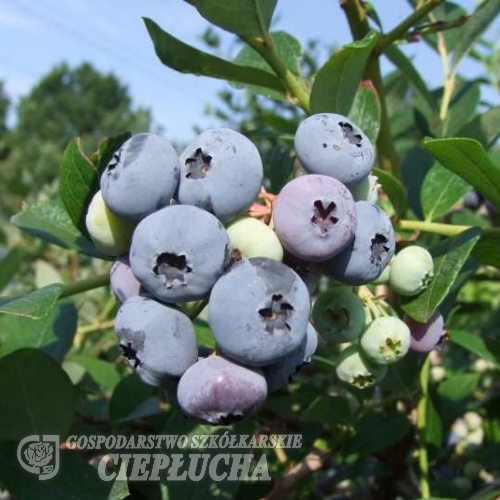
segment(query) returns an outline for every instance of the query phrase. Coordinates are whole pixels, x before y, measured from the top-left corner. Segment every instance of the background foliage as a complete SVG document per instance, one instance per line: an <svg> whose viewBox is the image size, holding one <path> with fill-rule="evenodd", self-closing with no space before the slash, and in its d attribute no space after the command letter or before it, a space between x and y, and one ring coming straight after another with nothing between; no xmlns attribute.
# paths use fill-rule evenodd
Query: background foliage
<svg viewBox="0 0 500 500"><path fill-rule="evenodd" d="M15 457L16 441L29 434L106 434L220 432L183 420L164 393L142 385L122 361L112 329L117 304L105 286L110 263L92 247L81 221L99 171L125 136L120 134L151 129L151 112L133 107L126 86L111 75L100 74L89 63L73 69L64 64L53 69L17 106L15 126L7 126L8 97L0 85L0 291L0 485L16 498L152 498L374 498L472 498L479 500L498 498L500 460L499 379L500 353L499 302L500 282L500 176L497 140L500 133L500 108L480 98L485 86L499 90L498 45L484 33L500 9L500 1L485 0L471 13L453 3L434 0L414 3L414 13L391 30L381 32L381 22L371 4L353 0L341 1L354 41L335 50L314 39L304 48L291 34L271 31L275 1L245 0L191 0L194 15L202 15L215 26L205 33L206 51L195 49L166 32L150 18L144 20L159 60L177 71L228 80L234 86L206 108L223 125L239 129L257 144L266 164L266 188L275 193L297 170L292 144L297 125L309 112L332 111L348 114L376 142L381 201L398 230L400 247L415 241L431 250L437 271L433 286L416 298L392 305L423 321L438 307L445 315L450 341L432 356L412 355L393 367L380 388L354 392L339 385L334 376L336 349L322 345L314 362L284 391L271 396L263 410L252 420L233 426L236 433L302 432L304 449L268 455L273 484L221 483L215 490L205 483L176 485L172 483L109 485L100 481L93 466L101 454L66 450L62 455L62 469L56 479L45 484L21 472ZM423 68L417 68L402 52L399 44L417 40L430 46L443 58L443 86L429 89ZM242 48L235 58L225 56L216 36L219 28L234 34ZM472 79L460 73L460 61L469 56L484 64L484 78ZM480 426L461 438L456 430L468 411L480 415ZM199 344L212 346L206 323L201 318L196 321ZM293 467L313 458L318 467L298 475ZM382 77L379 64L382 56L390 60L395 70ZM463 203L469 193L476 193L477 203Z"/></svg>

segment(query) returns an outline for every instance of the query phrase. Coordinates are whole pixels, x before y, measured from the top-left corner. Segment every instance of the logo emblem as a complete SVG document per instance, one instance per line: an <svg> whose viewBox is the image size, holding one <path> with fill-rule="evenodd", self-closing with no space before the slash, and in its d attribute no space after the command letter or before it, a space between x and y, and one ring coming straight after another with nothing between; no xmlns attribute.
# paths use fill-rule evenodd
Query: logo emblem
<svg viewBox="0 0 500 500"><path fill-rule="evenodd" d="M24 438L19 444L17 450L17 458L21 466L27 471L38 476L38 480L46 480L55 476L59 469L59 435L31 435Z"/></svg>

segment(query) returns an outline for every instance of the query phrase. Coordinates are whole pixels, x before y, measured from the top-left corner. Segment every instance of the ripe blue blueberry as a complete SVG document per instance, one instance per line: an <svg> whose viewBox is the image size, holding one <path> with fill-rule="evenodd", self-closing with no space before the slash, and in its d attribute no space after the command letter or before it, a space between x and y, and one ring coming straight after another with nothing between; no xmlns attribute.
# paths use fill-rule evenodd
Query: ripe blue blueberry
<svg viewBox="0 0 500 500"><path fill-rule="evenodd" d="M340 343L349 342L355 339L360 335L364 328L366 323L366 314L364 305L357 295L347 288L342 286L338 286L320 294L314 305L312 315L316 327L321 335L327 342L331 341Z"/></svg>
<svg viewBox="0 0 500 500"><path fill-rule="evenodd" d="M418 352L429 352L435 348L440 342L444 334L444 318L437 309L427 322L418 322L408 316L403 317L404 321L410 329L411 337L410 350Z"/></svg>
<svg viewBox="0 0 500 500"><path fill-rule="evenodd" d="M265 379L260 370L256 370L243 366L217 355L213 355L198 361L189 368L180 379L177 391L177 400L184 413L192 418L211 425L228 425L241 419L255 412L265 401L267 394L267 387Z"/></svg>
<svg viewBox="0 0 500 500"><path fill-rule="evenodd" d="M409 349L411 340L410 331L407 325L401 319L394 317L379 317L374 320L367 326L362 335L360 342L361 348L369 360L375 363L384 365L394 363L406 355Z"/></svg>
<svg viewBox="0 0 500 500"><path fill-rule="evenodd" d="M276 234L285 248L296 257L308 261L324 261L339 253L353 240L356 223L356 212L354 200L349 190L340 182L333 178L322 175L304 175L293 180L286 184L279 194L274 207L273 218Z"/></svg>
<svg viewBox="0 0 500 500"><path fill-rule="evenodd" d="M177 154L172 145L160 135L141 133L133 136L123 144L119 150L115 153L101 176L101 189L105 203L113 213L122 218L134 221L138 221L157 210L169 204L177 188L179 181L179 162Z"/></svg>
<svg viewBox="0 0 500 500"><path fill-rule="evenodd" d="M116 316L115 329L123 355L145 383L156 386L161 384L171 377L179 377L193 364L197 361L198 351L193 326L188 317L178 310L149 298L137 296L129 299L121 306Z"/></svg>
<svg viewBox="0 0 500 500"><path fill-rule="evenodd" d="M273 363L298 348L306 334L310 307L310 297L306 286L297 274L281 262L267 258L253 258L238 262L223 276L218 280L211 292L208 309L209 323L218 346L225 355L242 363L252 366L262 366Z"/></svg>
<svg viewBox="0 0 500 500"><path fill-rule="evenodd" d="M357 286L369 283L378 278L382 273L394 254L395 248L395 236L393 227L389 218L378 206L360 200L356 205L357 218L358 222L352 244L328 262L325 267L328 274L342 283Z"/></svg>
<svg viewBox="0 0 500 500"><path fill-rule="evenodd" d="M342 351L338 359L336 370L337 377L342 381L358 389L363 389L374 385L382 380L385 376L387 372L387 366L383 365L376 365L368 360L358 346L353 344Z"/></svg>
<svg viewBox="0 0 500 500"><path fill-rule="evenodd" d="M374 160L374 149L369 139L354 123L344 116L331 113L321 113L309 117L299 125L295 137L295 150L302 166L307 172L330 176L335 178L347 185L351 188L362 181L370 173Z"/></svg>
<svg viewBox="0 0 500 500"><path fill-rule="evenodd" d="M427 288L432 281L434 276L434 264L431 254L423 247L413 245L405 248L398 252L391 263L389 282L390 287L398 294L404 296L412 296L417 295Z"/></svg>
<svg viewBox="0 0 500 500"><path fill-rule="evenodd" d="M133 235L130 253L130 261L134 275L147 290L162 301L173 303L191 301L207 297L212 287L225 270L229 259L230 247L229 238L222 224L211 214L199 208L185 205L173 205L162 209L148 216L139 223Z"/></svg>
<svg viewBox="0 0 500 500"><path fill-rule="evenodd" d="M130 266L128 255L126 255L116 259L110 270L110 287L113 294L117 300L123 303L131 297L139 295L141 288L141 284L135 277Z"/></svg>
<svg viewBox="0 0 500 500"><path fill-rule="evenodd" d="M263 167L260 155L254 144L247 138L238 132L224 128L208 130L199 135L184 151L180 156L181 171L179 188L177 197L180 204L195 205L212 213L222 220L230 219L249 207L255 200L260 190L263 179Z"/></svg>
<svg viewBox="0 0 500 500"><path fill-rule="evenodd" d="M307 327L307 331L306 336L301 343L298 348L275 363L264 367L262 369L267 382L268 392L273 392L285 387L288 383L292 382L293 378L301 369L304 365L310 363L318 345L318 334L310 322Z"/></svg>

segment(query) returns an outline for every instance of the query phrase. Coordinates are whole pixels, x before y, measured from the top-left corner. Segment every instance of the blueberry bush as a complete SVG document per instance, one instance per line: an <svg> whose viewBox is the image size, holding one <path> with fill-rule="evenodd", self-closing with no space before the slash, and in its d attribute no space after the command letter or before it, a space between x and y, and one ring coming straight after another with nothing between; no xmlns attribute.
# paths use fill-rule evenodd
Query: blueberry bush
<svg viewBox="0 0 500 500"><path fill-rule="evenodd" d="M445 0L411 1L413 12L397 25L387 29L372 4L359 0L339 1L354 41L331 52L322 64L313 42L304 51L293 34L272 30L276 0L189 0L195 16L202 16L214 26L205 34L207 52L185 44L147 17L143 21L159 61L177 72L227 80L231 85L210 108L221 127L198 131L186 147L172 146L167 137L144 130L105 137L90 154L78 136L69 141L63 153L56 185L36 197L36 189L3 231L0 268L0 486L4 499L265 499L457 499L492 500L500 497L500 327L500 172L497 142L500 135L500 109L481 98L481 89L498 90L498 51L487 30L500 11L500 0L483 0L472 12ZM98 463L110 450L65 446L67 436L212 435L225 433L263 437L278 434L301 434L300 448L247 449L243 452L265 454L270 480L258 482L210 479L173 481L161 470L156 481L127 480L128 469L111 484L98 477ZM60 472L44 482L21 468L16 457L17 444L28 435L57 435L60 439ZM407 43L428 44L442 59L443 85L429 89L424 72L404 52ZM217 50L217 29L232 33L240 49L236 57L224 58ZM484 78L470 79L459 70L465 57L484 65ZM393 70L382 76L382 59L390 61ZM228 451L208 449L210 456Z"/></svg>

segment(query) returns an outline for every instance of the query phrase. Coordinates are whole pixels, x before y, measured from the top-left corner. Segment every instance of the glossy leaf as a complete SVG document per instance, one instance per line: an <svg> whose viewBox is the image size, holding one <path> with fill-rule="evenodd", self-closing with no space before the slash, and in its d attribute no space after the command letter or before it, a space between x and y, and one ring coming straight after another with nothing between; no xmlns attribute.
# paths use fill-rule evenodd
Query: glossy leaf
<svg viewBox="0 0 500 500"><path fill-rule="evenodd" d="M0 297L0 314L9 314L31 319L39 319L44 317L51 313L59 297L62 290L62 284L52 284L24 295L16 297Z"/></svg>
<svg viewBox="0 0 500 500"><path fill-rule="evenodd" d="M112 391L119 383L121 378L116 365L110 362L88 356L80 355L70 356L69 359L74 362L85 368L85 369L92 379L105 391Z"/></svg>
<svg viewBox="0 0 500 500"><path fill-rule="evenodd" d="M471 395L477 388L481 375L478 373L455 373L449 378L445 380L439 385L438 392L441 397L454 401L459 401Z"/></svg>
<svg viewBox="0 0 500 500"><path fill-rule="evenodd" d="M136 374L131 374L121 380L114 390L110 403L109 412L112 421L117 422L132 420L160 413L160 402L154 395L155 391L153 387L144 384Z"/></svg>
<svg viewBox="0 0 500 500"><path fill-rule="evenodd" d="M408 207L408 198L406 189L402 183L393 175L383 170L376 168L373 169L373 174L377 176L378 180L389 199L397 215L403 215L406 211Z"/></svg>
<svg viewBox="0 0 500 500"><path fill-rule="evenodd" d="M97 469L72 450L60 450L60 468L57 474L49 480L41 481L36 474L29 473L21 467L17 458L17 444L10 442L0 442L0 475L2 479L2 486L8 490L17 500L107 500L111 487L110 483L104 481L99 477Z"/></svg>
<svg viewBox="0 0 500 500"><path fill-rule="evenodd" d="M113 484L113 486L110 492L107 500L127 500L130 496L130 491L128 487L128 484L126 480L122 480L116 479Z"/></svg>
<svg viewBox="0 0 500 500"><path fill-rule="evenodd" d="M61 363L72 345L72 341L77 329L77 311L75 305L70 301L60 301L47 316L39 319L33 319L11 315L0 315L0 357L25 347L37 347L57 361Z"/></svg>
<svg viewBox="0 0 500 500"><path fill-rule="evenodd" d="M377 39L377 35L372 31L364 38L344 46L334 53L331 57L319 70L315 78L311 93L310 104L312 113L331 112L347 115L353 102L369 57Z"/></svg>
<svg viewBox="0 0 500 500"><path fill-rule="evenodd" d="M484 0L477 8L473 14L469 18L464 26L460 30L460 36L455 44L449 47L453 51L450 70L454 73L461 61L467 54L477 40L486 30L500 12L500 0Z"/></svg>
<svg viewBox="0 0 500 500"><path fill-rule="evenodd" d="M32 235L40 238L48 242L66 249L75 250L82 253L96 257L110 259L95 249L90 241L75 227L60 198L50 200L28 206L21 212L12 217L11 221L14 225Z"/></svg>
<svg viewBox="0 0 500 500"><path fill-rule="evenodd" d="M19 247L12 247L0 261L0 292L6 287L17 272L22 264L27 260L28 260L29 254L24 250Z"/></svg>
<svg viewBox="0 0 500 500"><path fill-rule="evenodd" d="M0 439L17 440L33 434L56 434L63 436L68 431L72 421L75 402L75 396L73 386L69 378L62 368L52 359L36 349L21 349L0 359Z"/></svg>
<svg viewBox="0 0 500 500"><path fill-rule="evenodd" d="M405 312L417 321L422 322L426 322L431 316L445 298L451 289L459 273L480 237L480 230L477 228L472 228L454 237L448 239L431 251L434 261L434 278L431 283L422 293L415 297L409 297L402 300L402 307Z"/></svg>
<svg viewBox="0 0 500 500"><path fill-rule="evenodd" d="M500 343L498 340L486 337L482 337L471 333L459 330L452 330L449 332L451 342L486 360L490 361L500 367Z"/></svg>
<svg viewBox="0 0 500 500"><path fill-rule="evenodd" d="M464 179L446 169L440 164L436 163L427 174L424 180L421 193L421 203L426 220L432 220L437 219L444 215L459 201L470 191L471 187Z"/></svg>
<svg viewBox="0 0 500 500"><path fill-rule="evenodd" d="M361 453L364 455L369 455L381 450L389 448L404 438L411 430L411 425L407 417L401 414L386 412L372 413L365 416L356 426L356 434L345 442L343 450L347 453Z"/></svg>
<svg viewBox="0 0 500 500"><path fill-rule="evenodd" d="M277 54L288 70L299 77L301 71L299 59L302 53L302 48L300 43L296 38L284 31L279 31L271 33ZM234 63L246 67L252 67L266 72L274 76L274 71L265 60L255 49L246 44L234 59ZM263 94L278 100L284 100L287 96L281 91L273 91L268 88L254 85L251 85L247 87L256 93ZM233 84L237 87L241 87L241 84Z"/></svg>
<svg viewBox="0 0 500 500"><path fill-rule="evenodd" d="M491 161L483 147L480 143L472 139L453 138L451 139L430 139L425 141L424 145L439 162L445 167L458 175L468 182L497 208L500 211L500 168Z"/></svg>
<svg viewBox="0 0 500 500"><path fill-rule="evenodd" d="M380 128L381 112L380 99L376 90L371 81L363 81L356 94L350 111L348 116L355 124L359 126L374 145L376 143Z"/></svg>
<svg viewBox="0 0 500 500"><path fill-rule="evenodd" d="M93 196L98 189L98 177L97 172L94 166L82 151L79 138L75 138L69 143L64 152L62 162L59 171L59 193L62 201L75 227L85 234L86 233L85 220L87 208Z"/></svg>
<svg viewBox="0 0 500 500"><path fill-rule="evenodd" d="M163 30L151 19L143 18L155 49L156 54L163 64L179 72L212 77L239 83L266 87L276 91L286 93L280 80L275 76L267 72L256 68L239 65L220 58L199 50L179 40Z"/></svg>
<svg viewBox="0 0 500 500"><path fill-rule="evenodd" d="M313 401L310 405L301 415L301 420L307 422L314 422L327 425L351 424L354 419L349 405L349 401L345 398L340 396L320 396Z"/></svg>
<svg viewBox="0 0 500 500"><path fill-rule="evenodd" d="M190 3L195 6L201 15L210 22L228 31L237 35L244 36L256 37L265 35L268 31L277 1L278 0L232 0L229 2L226 0L189 0Z"/></svg>

